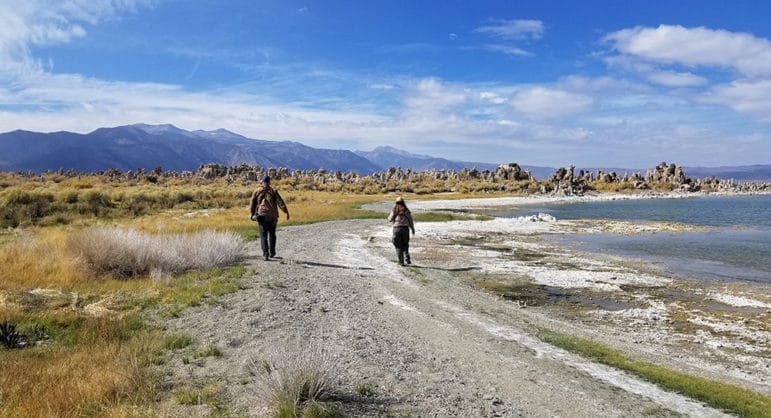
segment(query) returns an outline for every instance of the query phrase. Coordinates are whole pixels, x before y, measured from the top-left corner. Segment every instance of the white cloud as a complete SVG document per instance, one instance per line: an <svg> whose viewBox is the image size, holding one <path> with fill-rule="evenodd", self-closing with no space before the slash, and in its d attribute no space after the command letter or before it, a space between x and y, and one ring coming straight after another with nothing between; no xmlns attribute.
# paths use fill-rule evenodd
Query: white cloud
<svg viewBox="0 0 771 418"><path fill-rule="evenodd" d="M614 48L621 53L633 56L646 61L689 66L701 66L730 68L748 76L771 76L771 41L751 34L709 29L704 27L688 28L681 26L661 25L657 28L637 27L614 32L605 36L604 40L612 43Z"/></svg>
<svg viewBox="0 0 771 418"><path fill-rule="evenodd" d="M502 104L506 102L506 100L498 95L497 93L488 91L484 91L480 93L479 94L479 98L483 101L484 101L495 104Z"/></svg>
<svg viewBox="0 0 771 418"><path fill-rule="evenodd" d="M484 49L495 52L500 52L509 55L528 56L532 56L532 53L515 46L504 45L498 44L489 44L484 46Z"/></svg>
<svg viewBox="0 0 771 418"><path fill-rule="evenodd" d="M586 95L574 93L562 90L543 87L532 87L515 93L511 100L511 106L517 111L532 117L549 119L562 117L584 112L590 109L594 101L592 97Z"/></svg>
<svg viewBox="0 0 771 418"><path fill-rule="evenodd" d="M748 115L763 123L771 122L771 53L771 41L750 34L710 29L702 27L690 28L679 26L662 25L656 28L636 27L612 33L604 37L621 54L604 59L609 65L637 72L640 76L649 81L667 87L696 87L710 85L710 79L689 71L679 71L678 67L727 69L737 74L737 79L728 83L715 85L697 95L691 97L695 105L706 104L725 106L738 113ZM666 65L672 68L659 68Z"/></svg>
<svg viewBox="0 0 771 418"><path fill-rule="evenodd" d="M465 103L467 99L467 93L461 89L451 86L446 85L439 80L434 78L419 80L404 101L407 116L425 118L435 116L441 113L451 113L458 107Z"/></svg>
<svg viewBox="0 0 771 418"><path fill-rule="evenodd" d="M762 122L771 122L771 80L738 80L733 82L716 86L700 98L704 103L717 104L727 106L740 113L748 114L757 118Z"/></svg>
<svg viewBox="0 0 771 418"><path fill-rule="evenodd" d="M540 39L543 35L545 29L542 21L538 20L503 20L493 19L490 25L479 27L475 31L488 34L502 39L511 40Z"/></svg>

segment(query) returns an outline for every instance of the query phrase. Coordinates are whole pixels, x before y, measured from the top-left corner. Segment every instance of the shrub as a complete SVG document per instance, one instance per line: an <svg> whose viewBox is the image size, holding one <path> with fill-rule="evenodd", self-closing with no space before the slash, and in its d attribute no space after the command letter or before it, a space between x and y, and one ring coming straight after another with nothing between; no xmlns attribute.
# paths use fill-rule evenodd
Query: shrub
<svg viewBox="0 0 771 418"><path fill-rule="evenodd" d="M34 224L40 219L48 215L51 210L51 205L54 200L54 196L49 193L41 193L37 192L33 193L23 191L16 189L12 189L6 194L5 201L0 212L0 226L5 227L16 227L27 222Z"/></svg>
<svg viewBox="0 0 771 418"><path fill-rule="evenodd" d="M22 342L22 337L20 333L16 330L16 325L6 321L1 323L0 324L0 344L9 349L16 348L20 346Z"/></svg>
<svg viewBox="0 0 771 418"><path fill-rule="evenodd" d="M96 217L108 213L114 206L109 195L103 192L95 190L88 190L79 200L79 212L83 214L89 213Z"/></svg>
<svg viewBox="0 0 771 418"><path fill-rule="evenodd" d="M142 233L132 229L101 227L93 227L75 235L71 240L71 246L88 268L98 275L108 275L119 278L128 278L150 274L160 277L177 274L193 269L205 269L230 264L240 259L243 255L244 245L243 239L234 232L221 232L206 230L192 234L160 235L155 236Z"/></svg>
<svg viewBox="0 0 771 418"><path fill-rule="evenodd" d="M334 380L335 364L334 358L329 350L325 349L320 340L311 340L310 342L287 348L276 344L271 345L265 360L252 362L251 370L255 378L260 394L273 408L274 416L308 416L303 412L307 412L312 415L318 411L320 404L329 394L330 386Z"/></svg>

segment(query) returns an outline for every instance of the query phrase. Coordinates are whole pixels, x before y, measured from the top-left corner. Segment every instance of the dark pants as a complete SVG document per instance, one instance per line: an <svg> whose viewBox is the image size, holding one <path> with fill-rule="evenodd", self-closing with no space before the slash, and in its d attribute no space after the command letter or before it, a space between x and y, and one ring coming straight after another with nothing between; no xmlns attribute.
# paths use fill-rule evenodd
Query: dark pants
<svg viewBox="0 0 771 418"><path fill-rule="evenodd" d="M261 248L264 256L274 257L276 253L275 249L276 243L276 234L277 218L265 217L259 224L259 228Z"/></svg>
<svg viewBox="0 0 771 418"><path fill-rule="evenodd" d="M410 230L409 227L393 227L393 238L392 240L396 250L399 264L404 264L405 260L409 265L411 262L409 251Z"/></svg>

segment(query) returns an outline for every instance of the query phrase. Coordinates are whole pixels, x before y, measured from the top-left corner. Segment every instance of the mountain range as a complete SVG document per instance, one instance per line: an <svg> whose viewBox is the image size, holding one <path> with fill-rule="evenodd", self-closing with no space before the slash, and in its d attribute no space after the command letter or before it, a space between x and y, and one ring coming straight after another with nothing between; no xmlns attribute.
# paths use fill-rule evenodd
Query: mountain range
<svg viewBox="0 0 771 418"><path fill-rule="evenodd" d="M67 132L39 133L19 130L0 134L0 171L32 170L38 172L62 168L86 172L102 171L111 168L130 170L141 168L149 170L159 166L166 170L197 170L201 164L216 163L230 166L244 164L266 167L286 167L292 170L316 169L321 168L336 171L354 171L366 174L380 170L378 166L350 151L313 148L294 141L269 141L252 139L223 129L211 131L187 131L171 125L154 125L137 124L110 128L101 128L86 134Z"/></svg>
<svg viewBox="0 0 771 418"><path fill-rule="evenodd" d="M393 167L421 171L434 169L457 170L474 167L480 170L495 169L499 164L458 161L411 153L388 146L380 146L371 151L356 151L313 148L294 141L269 141L249 138L224 129L209 131L198 130L188 131L168 124L160 125L135 124L108 128L100 128L86 134L62 131L45 133L17 130L0 134L0 171L26 171L43 172L47 170L72 169L82 172L95 172L115 168L123 170L152 169L159 166L166 170L197 170L202 164L215 163L231 166L245 164L267 167L286 167L291 170L320 169L367 174ZM716 176L720 178L731 178L741 181L771 181L771 164L729 167L683 167L686 174L693 178ZM529 169L537 179L548 178L556 169L549 167L521 165L523 169ZM646 170L617 168L605 168L605 172L614 171L620 174Z"/></svg>

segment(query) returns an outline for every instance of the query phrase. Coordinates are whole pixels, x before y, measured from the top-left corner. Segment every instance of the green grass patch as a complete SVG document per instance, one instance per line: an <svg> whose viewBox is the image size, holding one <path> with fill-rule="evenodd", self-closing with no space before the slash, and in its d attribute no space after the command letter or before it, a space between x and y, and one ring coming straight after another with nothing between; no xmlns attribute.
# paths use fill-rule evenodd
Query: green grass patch
<svg viewBox="0 0 771 418"><path fill-rule="evenodd" d="M181 405L198 405L203 404L203 399L199 391L194 391L181 389L175 392L174 398L177 403Z"/></svg>
<svg viewBox="0 0 771 418"><path fill-rule="evenodd" d="M195 359L207 357L221 357L222 353L220 349L214 345L210 345L206 347L193 353L192 356Z"/></svg>
<svg viewBox="0 0 771 418"><path fill-rule="evenodd" d="M238 291L244 287L243 277L247 275L247 270L243 265L225 268L216 268L208 270L188 272L172 280L171 289L165 300L167 304L185 307L200 305L203 301L214 302L220 296Z"/></svg>
<svg viewBox="0 0 771 418"><path fill-rule="evenodd" d="M735 385L715 381L669 369L665 367L642 361L631 359L623 353L593 341L576 337L558 334L542 330L540 337L545 341L554 345L607 365L629 372L664 388L684 395L703 402L715 408L724 410L745 417L771 417L771 397Z"/></svg>
<svg viewBox="0 0 771 418"><path fill-rule="evenodd" d="M360 384L355 388L355 392L358 396L363 397L370 397L375 395L375 391L370 384Z"/></svg>
<svg viewBox="0 0 771 418"><path fill-rule="evenodd" d="M311 402L299 405L288 400L282 400L273 412L273 418L337 418L342 416L337 406L329 403Z"/></svg>
<svg viewBox="0 0 771 418"><path fill-rule="evenodd" d="M336 405L327 403L311 402L303 408L301 417L306 418L335 418L343 416L339 411Z"/></svg>
<svg viewBox="0 0 771 418"><path fill-rule="evenodd" d="M101 343L107 341L126 341L137 331L146 329L145 322L140 315L134 314L119 318L97 317L86 316L73 311L51 311L38 314L27 314L20 317L17 327L18 332L22 335L24 340L32 345L38 342L43 342L49 345L68 347Z"/></svg>
<svg viewBox="0 0 771 418"><path fill-rule="evenodd" d="M168 350L176 350L184 348L192 344L192 338L189 334L179 333L175 333L165 337L163 347Z"/></svg>
<svg viewBox="0 0 771 418"><path fill-rule="evenodd" d="M226 411L222 402L218 395L219 390L219 386L215 384L211 384L201 389L195 389L191 390L187 389L180 389L175 392L173 397L176 402L181 405L209 405L215 409L215 416L220 416Z"/></svg>

